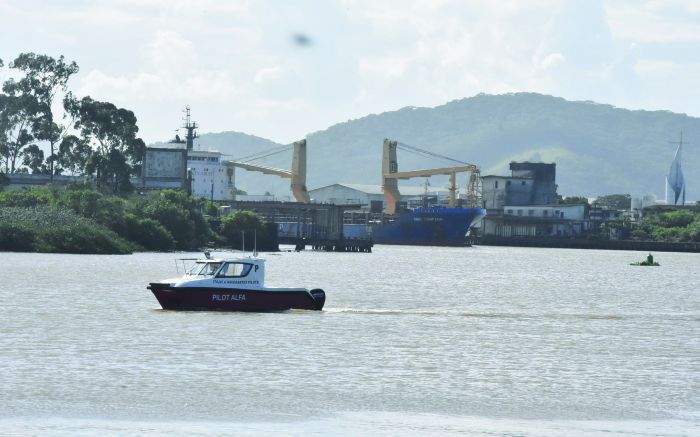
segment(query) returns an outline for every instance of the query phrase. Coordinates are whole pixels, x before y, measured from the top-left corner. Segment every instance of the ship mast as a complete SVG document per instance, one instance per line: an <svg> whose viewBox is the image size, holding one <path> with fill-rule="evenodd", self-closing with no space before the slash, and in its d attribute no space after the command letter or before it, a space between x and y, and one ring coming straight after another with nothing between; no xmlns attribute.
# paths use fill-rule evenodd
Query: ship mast
<svg viewBox="0 0 700 437"><path fill-rule="evenodd" d="M198 138L198 134L194 131L199 127L196 122L191 121L190 107L188 105L185 110L186 115L184 119L185 123L183 127L187 131L186 140L186 147L188 151L193 150L193 142L195 138Z"/></svg>

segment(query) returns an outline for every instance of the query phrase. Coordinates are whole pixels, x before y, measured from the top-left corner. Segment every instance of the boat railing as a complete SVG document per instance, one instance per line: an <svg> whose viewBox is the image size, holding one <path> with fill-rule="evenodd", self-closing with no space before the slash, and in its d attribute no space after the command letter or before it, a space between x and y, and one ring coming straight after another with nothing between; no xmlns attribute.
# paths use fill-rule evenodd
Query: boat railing
<svg viewBox="0 0 700 437"><path fill-rule="evenodd" d="M182 275L186 274L195 262L202 258L178 258L174 260L176 268L177 273ZM182 272L180 271L180 267L182 268Z"/></svg>

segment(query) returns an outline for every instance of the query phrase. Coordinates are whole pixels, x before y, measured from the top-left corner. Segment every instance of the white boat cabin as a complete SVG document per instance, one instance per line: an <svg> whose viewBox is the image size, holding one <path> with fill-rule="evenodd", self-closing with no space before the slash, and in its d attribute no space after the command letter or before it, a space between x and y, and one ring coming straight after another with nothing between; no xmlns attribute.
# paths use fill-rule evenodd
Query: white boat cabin
<svg viewBox="0 0 700 437"><path fill-rule="evenodd" d="M174 286L183 287L258 288L264 287L264 259L256 258L239 258L237 259L185 259L180 261L194 261L183 277L176 280Z"/></svg>

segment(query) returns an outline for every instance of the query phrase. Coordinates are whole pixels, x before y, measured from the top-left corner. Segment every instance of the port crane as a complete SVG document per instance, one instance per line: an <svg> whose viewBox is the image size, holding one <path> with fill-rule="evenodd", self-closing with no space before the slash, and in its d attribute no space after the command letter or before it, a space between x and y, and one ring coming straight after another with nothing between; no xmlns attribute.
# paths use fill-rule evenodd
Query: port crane
<svg viewBox="0 0 700 437"><path fill-rule="evenodd" d="M230 160L222 162L230 172L234 171L236 167L248 170L290 179L290 188L297 202L302 203L310 203L310 197L306 185L306 140L304 139L293 143L293 156L291 170L287 170L274 168L251 163L250 161L269 156L289 150L290 146L282 146L267 150L235 160Z"/></svg>
<svg viewBox="0 0 700 437"><path fill-rule="evenodd" d="M383 144L382 173L382 188L386 202L385 213L393 215L396 211L396 204L400 198L400 193L398 187L398 180L419 177L427 177L435 175L449 175L449 207L456 207L456 173L469 172L470 176L467 194L467 202L472 206L477 206L480 198L479 192L480 170L478 166L449 158L412 146L388 139L384 139ZM398 172L397 151L399 147L403 149L445 159L462 164L457 166Z"/></svg>

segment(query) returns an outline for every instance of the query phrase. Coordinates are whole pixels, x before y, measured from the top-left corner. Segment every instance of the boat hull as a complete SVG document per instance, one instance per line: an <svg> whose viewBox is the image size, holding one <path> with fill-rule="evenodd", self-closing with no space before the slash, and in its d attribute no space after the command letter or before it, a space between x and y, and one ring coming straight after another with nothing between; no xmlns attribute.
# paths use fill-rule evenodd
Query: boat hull
<svg viewBox="0 0 700 437"><path fill-rule="evenodd" d="M283 311L291 309L316 310L321 310L325 302L325 293L319 289L308 291L304 289L294 290L259 290L228 288L188 287L173 287L169 284L159 283L152 283L148 286L164 310L199 311L205 310L214 311L249 311L254 312Z"/></svg>
<svg viewBox="0 0 700 437"><path fill-rule="evenodd" d="M419 208L403 213L387 220L360 225L344 225L344 234L360 238L371 238L375 243L382 244L407 245L458 246L470 245L466 235L470 228L482 218L486 213L485 209L479 208Z"/></svg>

